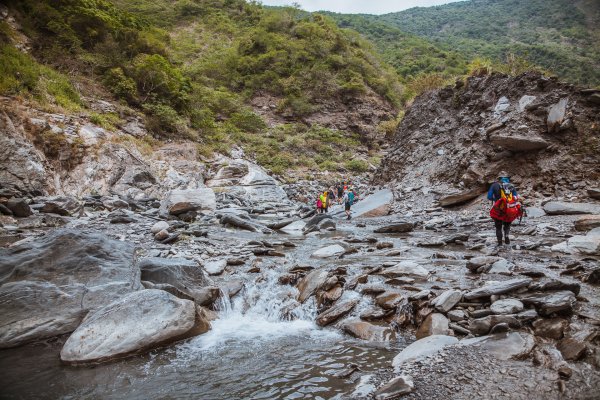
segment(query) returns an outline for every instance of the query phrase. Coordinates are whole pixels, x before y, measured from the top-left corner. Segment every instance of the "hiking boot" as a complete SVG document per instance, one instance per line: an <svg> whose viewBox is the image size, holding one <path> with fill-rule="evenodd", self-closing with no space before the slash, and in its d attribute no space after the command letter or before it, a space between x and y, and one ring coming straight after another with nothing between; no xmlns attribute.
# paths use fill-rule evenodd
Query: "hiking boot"
<svg viewBox="0 0 600 400"><path fill-rule="evenodd" d="M499 239L497 243L497 246L499 247L503 246L501 245L503 244L501 239Z"/></svg>
<svg viewBox="0 0 600 400"><path fill-rule="evenodd" d="M505 239L505 244L509 245L510 243L509 237L506 236Z"/></svg>

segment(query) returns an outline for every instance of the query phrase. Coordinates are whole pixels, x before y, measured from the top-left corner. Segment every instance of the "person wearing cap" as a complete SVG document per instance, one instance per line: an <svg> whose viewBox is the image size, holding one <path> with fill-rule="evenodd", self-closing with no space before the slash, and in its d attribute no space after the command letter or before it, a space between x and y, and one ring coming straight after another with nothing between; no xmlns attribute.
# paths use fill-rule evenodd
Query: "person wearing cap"
<svg viewBox="0 0 600 400"><path fill-rule="evenodd" d="M509 184L512 188L512 194L518 199L518 195L516 190L512 184L510 184L510 176L503 170L499 175L496 182L493 183L489 189L487 198L494 203L501 198L501 190L503 184Z"/></svg>

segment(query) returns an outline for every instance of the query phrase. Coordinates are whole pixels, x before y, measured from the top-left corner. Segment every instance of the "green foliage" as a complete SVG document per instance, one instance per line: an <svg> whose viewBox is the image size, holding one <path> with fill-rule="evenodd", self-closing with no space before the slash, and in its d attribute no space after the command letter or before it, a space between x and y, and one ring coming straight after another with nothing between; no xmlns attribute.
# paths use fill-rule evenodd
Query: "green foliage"
<svg viewBox="0 0 600 400"><path fill-rule="evenodd" d="M444 50L457 52L468 58L486 58L495 62L504 62L511 53L573 82L595 85L600 83L600 9L599 2L560 0L495 0L473 0L447 4L442 6L423 8L414 8L397 13L387 14L376 18L378 22L383 22L431 41Z"/></svg>
<svg viewBox="0 0 600 400"><path fill-rule="evenodd" d="M81 101L78 94L65 76L45 66L39 64L30 56L18 50L14 47L10 45L0 45L0 93L4 95L31 95L37 100L43 103L50 102L69 109L75 109L79 108Z"/></svg>
<svg viewBox="0 0 600 400"><path fill-rule="evenodd" d="M363 160L355 159L351 159L353 160L350 160L345 163L345 167L349 170L356 173L363 173L367 171L368 171L369 166L367 162Z"/></svg>
<svg viewBox="0 0 600 400"><path fill-rule="evenodd" d="M416 75L432 73L441 73L447 76L459 75L466 72L466 62L465 57L456 52L444 50L424 39L403 31L401 25L397 28L391 24L380 21L379 17L364 15L354 15L326 13L337 22L340 27L353 29L360 33L373 42L384 60L394 67L399 76L405 81Z"/></svg>

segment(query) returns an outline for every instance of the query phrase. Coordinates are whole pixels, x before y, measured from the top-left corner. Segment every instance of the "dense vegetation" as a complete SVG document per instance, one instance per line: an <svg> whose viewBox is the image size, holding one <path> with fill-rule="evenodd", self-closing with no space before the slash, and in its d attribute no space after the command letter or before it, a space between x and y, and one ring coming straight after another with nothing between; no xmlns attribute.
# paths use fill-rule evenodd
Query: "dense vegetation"
<svg viewBox="0 0 600 400"><path fill-rule="evenodd" d="M471 0L433 7L412 9L380 16L368 16L373 20L386 23L399 29L432 41L441 48L458 52L469 59L477 57L489 58L494 61L504 61L509 54L515 54L563 78L576 83L595 85L600 85L600 2L593 0L574 1L570 0Z"/></svg>
<svg viewBox="0 0 600 400"><path fill-rule="evenodd" d="M360 143L352 132L341 132L303 124L303 117L316 111L319 104L329 101L345 102L373 91L394 106L399 106L401 92L397 75L378 56L370 44L355 32L338 28L334 21L324 15L303 13L293 7L274 10L240 0L14 0L8 3L33 45L31 56L11 47L10 29L4 24L1 35L3 56L1 90L3 94L19 94L52 99L55 89L44 93L43 77L48 76L67 85L54 100L58 105L75 107L81 103L77 93L65 78L66 73L73 83L91 77L124 104L146 114L146 125L158 137L183 137L199 141L206 154L214 150L227 152L233 144L241 144L268 167L279 169L292 165L317 165L323 169L341 169L343 151L352 149ZM291 123L270 128L247 104L253 96L266 93L278 99L277 111ZM307 143L316 152L307 158L297 157L298 148ZM31 74L19 73L26 65ZM320 138L319 144L310 142Z"/></svg>

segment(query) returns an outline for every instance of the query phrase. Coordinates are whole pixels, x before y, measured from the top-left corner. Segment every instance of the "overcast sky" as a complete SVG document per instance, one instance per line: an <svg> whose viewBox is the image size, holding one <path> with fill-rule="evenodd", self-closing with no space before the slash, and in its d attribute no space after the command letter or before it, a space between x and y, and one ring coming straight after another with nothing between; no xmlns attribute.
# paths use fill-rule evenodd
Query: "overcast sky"
<svg viewBox="0 0 600 400"><path fill-rule="evenodd" d="M323 10L344 13L358 13L381 14L399 11L417 6L424 7L449 3L459 0L294 0L260 0L265 5L289 5L293 3L299 3L302 9L309 11L316 11Z"/></svg>

